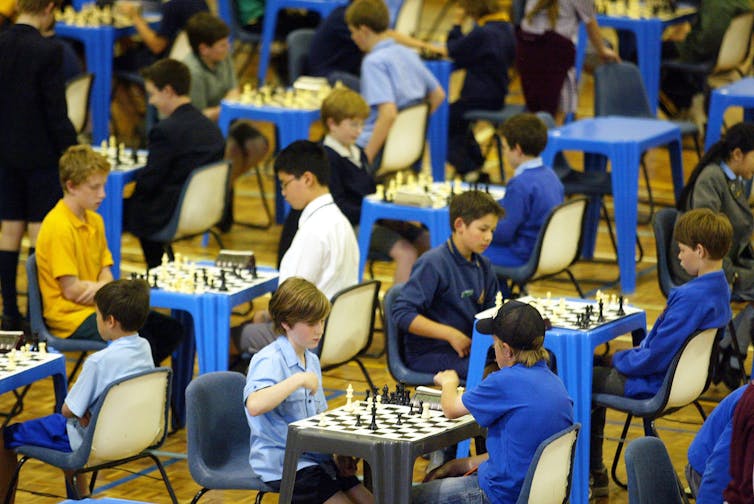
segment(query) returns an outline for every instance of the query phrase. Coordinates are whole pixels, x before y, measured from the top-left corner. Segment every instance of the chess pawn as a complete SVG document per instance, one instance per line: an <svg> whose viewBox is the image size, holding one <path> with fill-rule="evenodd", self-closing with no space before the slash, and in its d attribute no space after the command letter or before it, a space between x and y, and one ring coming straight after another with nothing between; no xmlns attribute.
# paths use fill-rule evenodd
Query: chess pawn
<svg viewBox="0 0 754 504"><path fill-rule="evenodd" d="M353 411L353 406L352 402L353 394L353 388L351 384L349 384L346 390L346 394L347 402L345 407L346 411L350 412Z"/></svg>
<svg viewBox="0 0 754 504"><path fill-rule="evenodd" d="M377 408L380 409L382 408L382 396L380 395L376 395L376 400Z"/></svg>
<svg viewBox="0 0 754 504"><path fill-rule="evenodd" d="M430 417L430 406L428 402L426 402L422 404L422 409L421 418L424 419L429 419Z"/></svg>
<svg viewBox="0 0 754 504"><path fill-rule="evenodd" d="M13 371L16 367L16 350L12 349L7 355L8 362L7 366L9 370Z"/></svg>
<svg viewBox="0 0 754 504"><path fill-rule="evenodd" d="M379 200L385 200L385 186L381 184L380 184L376 186L376 195Z"/></svg>
<svg viewBox="0 0 754 504"><path fill-rule="evenodd" d="M43 341L39 343L39 353L47 353L47 346L46 342Z"/></svg>

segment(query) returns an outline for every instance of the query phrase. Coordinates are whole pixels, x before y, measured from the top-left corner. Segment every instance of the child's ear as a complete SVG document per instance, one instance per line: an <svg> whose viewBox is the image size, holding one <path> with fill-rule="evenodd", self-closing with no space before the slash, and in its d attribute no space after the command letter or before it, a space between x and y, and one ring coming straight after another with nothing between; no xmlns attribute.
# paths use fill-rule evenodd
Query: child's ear
<svg viewBox="0 0 754 504"><path fill-rule="evenodd" d="M695 248L696 253L700 256L699 257L704 259L709 257L709 254L705 247L701 244L697 244Z"/></svg>

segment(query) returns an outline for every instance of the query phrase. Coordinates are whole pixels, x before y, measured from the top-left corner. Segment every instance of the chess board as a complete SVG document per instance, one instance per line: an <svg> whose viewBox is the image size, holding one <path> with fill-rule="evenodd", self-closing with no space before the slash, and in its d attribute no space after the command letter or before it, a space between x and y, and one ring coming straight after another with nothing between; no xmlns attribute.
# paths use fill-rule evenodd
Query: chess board
<svg viewBox="0 0 754 504"><path fill-rule="evenodd" d="M108 5L104 6L98 6L92 3L83 5L80 11L76 11L71 5L67 6L62 10L56 10L55 15L56 21L75 26L88 27L113 26L117 28L133 27L133 22L129 17L122 14L117 10Z"/></svg>
<svg viewBox="0 0 754 504"><path fill-rule="evenodd" d="M26 352L22 350L15 352L15 368L9 364L9 354L0 354L0 380L23 372L34 367L45 364L61 357L61 354L56 353L38 352L34 351Z"/></svg>
<svg viewBox="0 0 754 504"><path fill-rule="evenodd" d="M122 144L118 144L113 136L109 141L103 140L100 146L93 148L94 151L104 155L110 164L112 170L119 171L128 171L142 167L147 163L147 150L138 150L127 148Z"/></svg>
<svg viewBox="0 0 754 504"><path fill-rule="evenodd" d="M598 14L616 17L625 17L633 19L646 19L657 18L661 20L669 20L695 13L696 9L692 7L685 7L677 8L676 2L668 0L629 0L625 1L597 0L595 3L595 8Z"/></svg>
<svg viewBox="0 0 754 504"><path fill-rule="evenodd" d="M411 174L405 180L400 174L391 180L387 187L378 184L376 194L368 196L369 198L402 205L426 208L442 208L448 206L449 198L453 195L472 190L487 191L496 201L504 197L504 189L500 187L492 187L487 184L474 185L457 181L434 182L431 177L423 173L416 177Z"/></svg>
<svg viewBox="0 0 754 504"><path fill-rule="evenodd" d="M257 272L256 277L251 270L242 268L223 268L215 266L197 265L189 263L167 263L149 270L146 276L140 276L149 283L150 287L171 292L180 292L190 294L210 293L232 295L264 282L275 276L275 274L266 272ZM223 274L225 278L225 291L222 287ZM139 278L138 274L132 277Z"/></svg>
<svg viewBox="0 0 754 504"><path fill-rule="evenodd" d="M321 106L323 100L333 90L328 84L317 89L297 88L290 88L263 86L257 89L253 88L250 84L245 84L237 102L246 105L251 105L259 107L273 107L290 109L309 110L318 110Z"/></svg>
<svg viewBox="0 0 754 504"><path fill-rule="evenodd" d="M473 416L468 415L455 419L448 419L440 411L428 410L429 418L423 419L421 411L414 407L414 415L409 415L410 407L406 406L387 404L378 406L376 414L376 430L370 430L371 418L371 402L367 405L366 401L355 401L352 405L354 411L347 411L345 406L324 412L309 418L291 423L299 428L312 429L320 429L333 432L341 432L354 435L400 441L418 441L446 431L449 429L474 422ZM398 413L401 413L401 425L397 425ZM360 425L356 425L359 414Z"/></svg>

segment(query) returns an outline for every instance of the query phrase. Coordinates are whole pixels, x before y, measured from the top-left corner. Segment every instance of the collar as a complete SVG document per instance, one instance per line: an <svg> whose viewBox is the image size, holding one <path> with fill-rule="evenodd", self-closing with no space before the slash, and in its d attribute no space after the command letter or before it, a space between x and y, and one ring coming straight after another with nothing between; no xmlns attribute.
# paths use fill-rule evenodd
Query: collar
<svg viewBox="0 0 754 504"><path fill-rule="evenodd" d="M468 260L460 253L452 239L453 238L448 238L447 242L447 246L451 254L454 258L459 264L471 264L478 267L480 263L477 253L472 252L471 256L471 260Z"/></svg>
<svg viewBox="0 0 754 504"><path fill-rule="evenodd" d="M285 362L286 366L290 368L296 366L301 368L301 364L290 342L285 335L280 335L275 342Z"/></svg>
<svg viewBox="0 0 754 504"><path fill-rule="evenodd" d="M500 12L493 13L483 16L476 21L479 26L483 26L489 22L509 22L510 19L507 13L502 11Z"/></svg>
<svg viewBox="0 0 754 504"><path fill-rule="evenodd" d="M130 344L136 342L135 338L139 338L140 337L138 333L133 334L124 336L111 341L107 344L110 346L116 345L118 346Z"/></svg>
<svg viewBox="0 0 754 504"><path fill-rule="evenodd" d="M517 176L527 170L541 167L543 166L543 162L541 157L536 157L519 165L514 172L514 176Z"/></svg>
<svg viewBox="0 0 754 504"><path fill-rule="evenodd" d="M387 48L396 44L395 40L392 40L394 39L388 37L382 40L373 46L371 51L369 52L375 52L379 50Z"/></svg>
<svg viewBox="0 0 754 504"><path fill-rule="evenodd" d="M737 176L727 164L723 161L721 161L720 164L721 169L729 180L738 180L740 177Z"/></svg>
<svg viewBox="0 0 754 504"><path fill-rule="evenodd" d="M360 166L360 152L357 146L354 143L350 148L345 146L328 134L325 137L323 141L323 145L329 147L342 157L347 158L356 164Z"/></svg>
<svg viewBox="0 0 754 504"><path fill-rule="evenodd" d="M299 226L303 225L314 213L325 206L335 204L331 193L327 193L316 198L310 202L306 206L303 210L301 215L299 219Z"/></svg>
<svg viewBox="0 0 754 504"><path fill-rule="evenodd" d="M78 217L65 202L62 198L58 204L62 206L67 214L69 219L74 225L77 229L81 228L85 228L89 229L93 226L88 222L89 210L84 209L84 215L85 219L83 220Z"/></svg>

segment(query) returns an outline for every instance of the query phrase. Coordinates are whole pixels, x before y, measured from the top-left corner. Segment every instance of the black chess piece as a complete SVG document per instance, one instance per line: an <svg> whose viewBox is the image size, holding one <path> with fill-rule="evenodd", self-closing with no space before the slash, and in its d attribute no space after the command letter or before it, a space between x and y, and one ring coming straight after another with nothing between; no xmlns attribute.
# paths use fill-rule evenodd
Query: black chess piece
<svg viewBox="0 0 754 504"><path fill-rule="evenodd" d="M623 306L624 298L622 294L620 297L619 295L619 307L617 313L617 315L622 316L626 315Z"/></svg>
<svg viewBox="0 0 754 504"><path fill-rule="evenodd" d="M365 402L369 402L371 390L369 389L368 388L365 392Z"/></svg>
<svg viewBox="0 0 754 504"><path fill-rule="evenodd" d="M159 287L157 279L157 274L153 274L151 278L152 280L152 288L157 288Z"/></svg>
<svg viewBox="0 0 754 504"><path fill-rule="evenodd" d="M131 151L131 155L133 164L136 165L138 162L137 150L136 148L132 148Z"/></svg>
<svg viewBox="0 0 754 504"><path fill-rule="evenodd" d="M604 322L605 318L604 319L603 307L604 309L604 304L602 299L600 299L599 302L599 311L598 322Z"/></svg>
<svg viewBox="0 0 754 504"><path fill-rule="evenodd" d="M226 274L225 270L220 270L220 279L221 283L218 289L219 291L223 292L228 291L227 285L226 282Z"/></svg>
<svg viewBox="0 0 754 504"><path fill-rule="evenodd" d="M131 272L130 274L130 278L131 280L135 280L139 277L138 276L136 272Z"/></svg>
<svg viewBox="0 0 754 504"><path fill-rule="evenodd" d="M419 401L419 403L417 411L414 413L418 415L423 411L423 401Z"/></svg>
<svg viewBox="0 0 754 504"><path fill-rule="evenodd" d="M384 385L382 391L382 401L383 403L387 403L389 398L388 391L389 393L389 389L387 385Z"/></svg>
<svg viewBox="0 0 754 504"><path fill-rule="evenodd" d="M361 426L361 416L362 415L358 414L356 416L356 426Z"/></svg>
<svg viewBox="0 0 754 504"><path fill-rule="evenodd" d="M414 414L414 405L412 401L410 404L410 408L408 413L409 415L410 416Z"/></svg>
<svg viewBox="0 0 754 504"><path fill-rule="evenodd" d="M397 420L396 425L402 425L402 413L398 413L397 416Z"/></svg>
<svg viewBox="0 0 754 504"><path fill-rule="evenodd" d="M377 408L375 403L373 403L371 413L372 418L371 422L369 426L369 429L373 431L377 430L376 416L376 412Z"/></svg>

